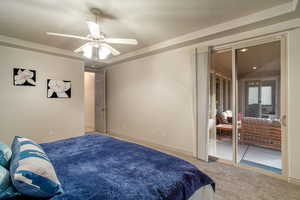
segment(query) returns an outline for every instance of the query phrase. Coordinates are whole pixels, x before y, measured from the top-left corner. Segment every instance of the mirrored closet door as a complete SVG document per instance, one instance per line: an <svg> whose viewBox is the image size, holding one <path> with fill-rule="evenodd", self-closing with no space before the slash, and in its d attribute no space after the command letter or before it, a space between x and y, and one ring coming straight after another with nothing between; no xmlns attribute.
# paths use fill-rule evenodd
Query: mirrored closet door
<svg viewBox="0 0 300 200"><path fill-rule="evenodd" d="M286 75L285 64L285 42L284 38L275 37L257 41L239 43L226 48L215 49L212 53L209 78L209 118L208 123L209 129L208 133L209 141L208 150L210 158L228 162L238 166L243 166L278 174L286 173L286 138L285 134L286 125L285 121L286 111L286 92L285 79Z"/></svg>
<svg viewBox="0 0 300 200"><path fill-rule="evenodd" d="M230 49L222 51L213 51L211 58L212 60L209 71L210 80L209 89L209 144L208 148L209 152L209 156L229 161L233 161L233 129L232 120L233 116L232 109L232 50Z"/></svg>

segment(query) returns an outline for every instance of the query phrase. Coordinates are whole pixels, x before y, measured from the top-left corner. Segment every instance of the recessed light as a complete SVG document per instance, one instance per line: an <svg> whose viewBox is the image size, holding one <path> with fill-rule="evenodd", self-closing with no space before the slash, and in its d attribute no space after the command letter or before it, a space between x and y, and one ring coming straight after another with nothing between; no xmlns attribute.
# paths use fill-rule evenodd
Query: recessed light
<svg viewBox="0 0 300 200"><path fill-rule="evenodd" d="M239 51L244 52L245 52L249 50L246 48L244 48Z"/></svg>
<svg viewBox="0 0 300 200"><path fill-rule="evenodd" d="M255 70L258 68L255 66L253 66L252 69Z"/></svg>

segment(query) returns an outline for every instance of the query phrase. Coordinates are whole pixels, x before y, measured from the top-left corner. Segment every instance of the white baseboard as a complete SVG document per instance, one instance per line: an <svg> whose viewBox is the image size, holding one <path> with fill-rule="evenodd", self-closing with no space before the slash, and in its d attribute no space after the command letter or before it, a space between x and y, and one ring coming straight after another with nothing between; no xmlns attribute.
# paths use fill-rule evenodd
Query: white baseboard
<svg viewBox="0 0 300 200"><path fill-rule="evenodd" d="M151 147L168 151L185 155L185 156L189 156L193 157L193 153L191 152L176 148L165 145L163 145L152 142L147 141L142 139L138 139L120 134L113 132L111 132L106 134L110 135L108 136L119 138L117 139L122 139L126 140L130 142L141 144L146 146Z"/></svg>
<svg viewBox="0 0 300 200"><path fill-rule="evenodd" d="M300 179L289 177L288 180L288 182L295 184L300 185Z"/></svg>
<svg viewBox="0 0 300 200"><path fill-rule="evenodd" d="M95 128L91 127L85 127L85 132L92 132L96 131Z"/></svg>

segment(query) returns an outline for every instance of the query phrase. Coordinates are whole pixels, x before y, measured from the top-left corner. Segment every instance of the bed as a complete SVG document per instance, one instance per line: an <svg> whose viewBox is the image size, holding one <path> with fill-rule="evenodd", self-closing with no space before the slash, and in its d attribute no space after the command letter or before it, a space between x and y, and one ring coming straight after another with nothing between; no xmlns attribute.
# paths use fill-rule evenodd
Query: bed
<svg viewBox="0 0 300 200"><path fill-rule="evenodd" d="M42 144L41 145L49 157L53 164L64 191L63 193L51 198L51 200L158 200L162 199L171 200L212 200L214 195L215 185L212 179L203 173L190 163L173 156L136 144L116 139L111 137L98 134L88 134L88 135ZM18 197L18 199L26 200L33 199L27 197Z"/></svg>

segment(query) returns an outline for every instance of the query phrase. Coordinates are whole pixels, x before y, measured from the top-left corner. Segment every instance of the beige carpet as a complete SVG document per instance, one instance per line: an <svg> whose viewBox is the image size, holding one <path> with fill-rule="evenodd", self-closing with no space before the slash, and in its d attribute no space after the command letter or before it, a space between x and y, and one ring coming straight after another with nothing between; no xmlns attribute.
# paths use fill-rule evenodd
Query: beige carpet
<svg viewBox="0 0 300 200"><path fill-rule="evenodd" d="M122 138L118 138L148 146L164 152L170 154L174 155L192 163L198 167L202 171L211 177L215 181L216 185L216 200L300 200L300 186L289 183L285 181L281 180L244 169L242 169L231 166L216 162L210 162L208 163L194 159L194 158L187 156L174 152L159 148L160 147L145 144L132 140Z"/></svg>
<svg viewBox="0 0 300 200"><path fill-rule="evenodd" d="M201 170L211 177L216 183L216 200L300 200L300 186L289 183L285 181L264 175L251 171L230 166L216 162L212 162L208 163L200 161L184 156L178 156L194 164Z"/></svg>

